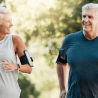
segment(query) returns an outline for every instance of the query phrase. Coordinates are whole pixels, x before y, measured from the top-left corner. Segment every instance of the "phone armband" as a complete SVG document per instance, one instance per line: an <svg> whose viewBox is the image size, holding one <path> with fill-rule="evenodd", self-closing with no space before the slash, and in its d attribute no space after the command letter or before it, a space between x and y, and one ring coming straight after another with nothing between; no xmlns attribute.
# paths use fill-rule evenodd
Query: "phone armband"
<svg viewBox="0 0 98 98"><path fill-rule="evenodd" d="M31 58L27 50L24 50L24 55L20 57L20 61L22 65L27 64L31 65L29 66L32 67L33 67L33 62L32 64L33 61L32 56Z"/></svg>

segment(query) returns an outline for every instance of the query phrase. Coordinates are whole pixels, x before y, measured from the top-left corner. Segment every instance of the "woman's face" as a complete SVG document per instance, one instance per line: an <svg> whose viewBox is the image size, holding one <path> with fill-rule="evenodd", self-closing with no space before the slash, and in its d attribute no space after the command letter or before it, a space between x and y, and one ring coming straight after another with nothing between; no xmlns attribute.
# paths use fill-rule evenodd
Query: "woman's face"
<svg viewBox="0 0 98 98"><path fill-rule="evenodd" d="M5 34L10 34L10 28L13 26L12 21L11 14L9 13L7 13L3 15L0 26L0 34L7 35Z"/></svg>

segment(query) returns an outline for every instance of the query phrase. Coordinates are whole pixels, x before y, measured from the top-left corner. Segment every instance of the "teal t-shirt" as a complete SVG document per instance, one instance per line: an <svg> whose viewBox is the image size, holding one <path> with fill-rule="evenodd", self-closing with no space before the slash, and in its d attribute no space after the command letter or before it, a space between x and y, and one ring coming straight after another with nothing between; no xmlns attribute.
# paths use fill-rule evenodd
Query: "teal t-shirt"
<svg viewBox="0 0 98 98"><path fill-rule="evenodd" d="M67 98L98 98L98 37L94 38L96 39L90 40L86 39L84 35L83 36L83 32L82 30L68 35L67 35L64 40L62 46L59 50L59 55L63 57L64 57L65 61L69 64L70 69L69 74L68 87ZM56 61L59 62L59 59Z"/></svg>

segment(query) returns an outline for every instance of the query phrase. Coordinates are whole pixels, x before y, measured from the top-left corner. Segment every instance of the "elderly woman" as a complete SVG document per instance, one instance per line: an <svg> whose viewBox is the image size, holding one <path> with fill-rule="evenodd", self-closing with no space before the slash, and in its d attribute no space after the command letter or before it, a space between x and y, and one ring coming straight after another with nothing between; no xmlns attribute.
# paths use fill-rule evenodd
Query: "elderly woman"
<svg viewBox="0 0 98 98"><path fill-rule="evenodd" d="M12 21L11 14L11 10L8 9L4 7L0 7L0 69L1 67L0 72L0 98L19 98L21 90L20 89L17 81L18 77L18 70L25 73L29 73L30 74L32 70L32 67L28 66L30 65L26 63L27 64L21 65L17 64L16 57L15 58L15 53L17 53L19 58L21 58L24 54L24 50L26 50L26 48L22 40L19 36L13 35L10 34L10 28L13 26Z"/></svg>

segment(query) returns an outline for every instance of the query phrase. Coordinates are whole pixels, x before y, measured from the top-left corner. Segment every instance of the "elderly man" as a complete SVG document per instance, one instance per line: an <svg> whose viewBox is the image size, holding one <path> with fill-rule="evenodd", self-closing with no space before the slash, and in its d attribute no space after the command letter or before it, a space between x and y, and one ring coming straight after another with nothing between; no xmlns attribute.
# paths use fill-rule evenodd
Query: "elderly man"
<svg viewBox="0 0 98 98"><path fill-rule="evenodd" d="M65 98L66 92L65 91L65 82L64 82L66 78L67 64L68 62L69 67L70 67L68 83L68 89L67 96L66 98L98 98L98 4L89 3L89 4L84 5L82 8L82 24L83 30L76 32L72 34L67 35L63 42L62 46L59 50L59 54L56 63L57 61L57 71L59 80L60 88L61 93L60 98Z"/></svg>

